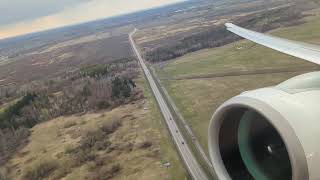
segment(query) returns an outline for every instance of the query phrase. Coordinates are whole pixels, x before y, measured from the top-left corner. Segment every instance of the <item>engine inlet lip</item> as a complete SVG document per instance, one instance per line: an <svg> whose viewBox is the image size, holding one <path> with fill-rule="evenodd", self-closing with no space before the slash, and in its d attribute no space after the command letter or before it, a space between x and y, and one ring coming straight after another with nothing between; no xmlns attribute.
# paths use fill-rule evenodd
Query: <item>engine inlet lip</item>
<svg viewBox="0 0 320 180"><path fill-rule="evenodd" d="M309 176L307 160L302 146L292 127L282 115L277 111L269 105L259 100L253 98L241 96L237 96L229 100L219 107L213 115L210 122L209 127L208 138L209 154L215 171L218 179L231 179L224 165L221 154L219 146L219 139L220 129L225 118L227 112L235 108L246 108L251 109L259 113L267 119L277 131L281 137L284 142L289 155L290 162L292 171L292 180L309 179Z"/></svg>

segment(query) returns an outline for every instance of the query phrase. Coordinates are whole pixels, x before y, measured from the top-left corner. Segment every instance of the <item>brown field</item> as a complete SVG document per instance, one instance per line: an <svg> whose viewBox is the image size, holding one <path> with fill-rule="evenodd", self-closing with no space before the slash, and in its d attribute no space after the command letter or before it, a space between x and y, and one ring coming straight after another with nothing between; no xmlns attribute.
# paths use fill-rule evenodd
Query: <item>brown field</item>
<svg viewBox="0 0 320 180"><path fill-rule="evenodd" d="M149 51L161 47L174 44L179 41L186 37L203 32L224 24L224 23L229 22L241 17L249 16L253 16L261 11L266 10L264 7L268 7L269 10L280 7L292 5L292 1L283 0L279 1L272 1L268 2L264 1L249 1L245 2L241 1L238 2L225 0L227 1L221 2L215 2L207 4L205 7L199 7L194 9L188 10L183 13L179 14L179 13L169 16L167 20L163 20L157 23L148 23L141 29L135 35L135 39L138 45L141 49L144 54Z"/></svg>
<svg viewBox="0 0 320 180"><path fill-rule="evenodd" d="M107 111L62 117L37 125L31 129L32 134L29 138L29 144L14 155L5 167L0 168L0 173L6 173L10 179L27 179L34 176L40 176L42 171L47 172L42 177L46 179L140 179L150 180L151 179L183 179L185 175L176 153L166 131L161 123L160 115L149 91L145 91L147 99L139 100L127 105L122 106L111 111ZM72 156L73 151L81 149L83 140L90 136L90 132L95 135L99 129L118 121L121 125L112 133L103 137L97 141L95 145L85 154L76 154L76 156ZM96 148L97 143L107 142L111 143L105 148ZM146 90L146 85L140 78L138 85ZM172 167L166 168L161 165L166 162L170 162ZM87 156L86 154L93 154L94 158Z"/></svg>
<svg viewBox="0 0 320 180"><path fill-rule="evenodd" d="M127 34L123 34L115 36L111 36L109 32L108 34L94 35L82 37L51 45L47 47L10 59L4 61L0 61L0 86L11 84L23 84L31 81L54 77L63 73L72 71L84 65L89 64L106 63L131 56L130 43L129 45Z"/></svg>

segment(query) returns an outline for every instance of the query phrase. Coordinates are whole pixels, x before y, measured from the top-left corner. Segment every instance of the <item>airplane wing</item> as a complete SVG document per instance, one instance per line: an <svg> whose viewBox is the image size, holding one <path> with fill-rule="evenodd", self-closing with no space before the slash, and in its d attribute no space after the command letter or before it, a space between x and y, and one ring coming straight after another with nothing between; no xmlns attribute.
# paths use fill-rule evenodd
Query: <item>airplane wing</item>
<svg viewBox="0 0 320 180"><path fill-rule="evenodd" d="M246 29L243 28L235 25L231 23L226 23L227 30L228 30L242 37L252 41L259 44L270 48L281 52L286 54L306 60L320 65L320 46L289 40L260 33Z"/></svg>

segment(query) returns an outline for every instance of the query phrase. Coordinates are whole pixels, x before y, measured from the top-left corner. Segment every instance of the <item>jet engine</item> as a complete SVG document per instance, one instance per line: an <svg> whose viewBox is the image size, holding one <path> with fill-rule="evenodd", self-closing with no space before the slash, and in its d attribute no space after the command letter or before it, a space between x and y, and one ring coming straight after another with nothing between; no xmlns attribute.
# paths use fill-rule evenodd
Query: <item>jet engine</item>
<svg viewBox="0 0 320 180"><path fill-rule="evenodd" d="M320 179L320 72L313 72L294 77L276 86L245 92L227 101L218 108L211 119L209 130L208 142L210 158L212 162L214 170L219 180L233 179L238 180L250 180L254 179L261 180L309 180Z"/></svg>

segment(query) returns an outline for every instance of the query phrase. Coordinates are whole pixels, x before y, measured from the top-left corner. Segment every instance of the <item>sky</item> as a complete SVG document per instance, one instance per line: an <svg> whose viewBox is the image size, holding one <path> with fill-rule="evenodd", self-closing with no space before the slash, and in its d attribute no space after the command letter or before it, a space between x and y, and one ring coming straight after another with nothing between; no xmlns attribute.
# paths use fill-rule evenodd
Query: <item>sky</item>
<svg viewBox="0 0 320 180"><path fill-rule="evenodd" d="M40 31L64 26L113 16L137 11L178 2L183 0L0 0L0 39Z"/></svg>

